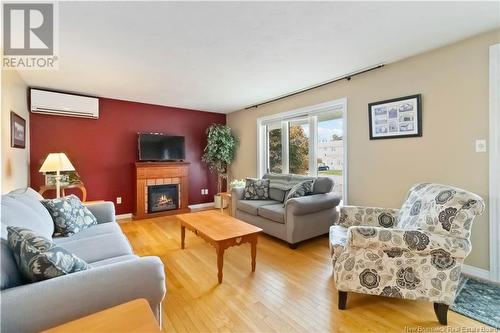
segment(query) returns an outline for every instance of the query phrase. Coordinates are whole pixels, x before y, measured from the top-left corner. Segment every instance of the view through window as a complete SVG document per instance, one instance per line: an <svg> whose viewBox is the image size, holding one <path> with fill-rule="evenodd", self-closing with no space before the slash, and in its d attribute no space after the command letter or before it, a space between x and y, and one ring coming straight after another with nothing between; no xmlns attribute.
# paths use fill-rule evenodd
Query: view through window
<svg viewBox="0 0 500 333"><path fill-rule="evenodd" d="M288 173L304 175L323 176L332 178L335 184L334 191L337 195L342 196L344 185L344 135L343 110L336 109L288 119L271 122L265 125L266 140L264 153L266 162L265 171L275 173Z"/></svg>

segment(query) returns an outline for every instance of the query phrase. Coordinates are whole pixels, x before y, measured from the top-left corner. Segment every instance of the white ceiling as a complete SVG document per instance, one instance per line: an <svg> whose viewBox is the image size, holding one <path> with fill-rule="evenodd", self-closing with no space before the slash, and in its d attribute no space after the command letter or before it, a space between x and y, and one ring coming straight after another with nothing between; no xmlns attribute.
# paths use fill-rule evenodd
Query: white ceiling
<svg viewBox="0 0 500 333"><path fill-rule="evenodd" d="M59 6L60 26L60 62L58 71L25 71L21 73L28 85L76 92L98 96L187 108L226 113L337 77L379 63L388 63L432 49L500 26L500 2L227 2L61 2Z"/></svg>

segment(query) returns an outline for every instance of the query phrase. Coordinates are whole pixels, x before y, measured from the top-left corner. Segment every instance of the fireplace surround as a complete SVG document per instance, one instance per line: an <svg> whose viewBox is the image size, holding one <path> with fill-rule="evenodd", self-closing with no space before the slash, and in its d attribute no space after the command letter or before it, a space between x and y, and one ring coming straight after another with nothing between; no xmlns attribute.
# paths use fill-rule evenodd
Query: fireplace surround
<svg viewBox="0 0 500 333"><path fill-rule="evenodd" d="M189 162L135 162L136 189L136 207L133 215L134 219L140 219L175 214L186 213L190 211L188 207L189 179ZM159 194L155 193L157 189L164 192ZM177 198L174 197L177 192ZM176 188L176 192L172 189ZM175 203L178 206L174 207Z"/></svg>

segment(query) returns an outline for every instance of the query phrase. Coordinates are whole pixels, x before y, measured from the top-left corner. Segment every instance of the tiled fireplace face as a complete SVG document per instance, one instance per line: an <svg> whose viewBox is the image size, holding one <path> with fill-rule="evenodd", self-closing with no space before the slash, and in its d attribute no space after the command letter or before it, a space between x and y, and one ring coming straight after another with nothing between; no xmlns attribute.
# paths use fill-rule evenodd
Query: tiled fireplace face
<svg viewBox="0 0 500 333"><path fill-rule="evenodd" d="M146 189L147 193L146 200L147 198L147 213L154 213L177 209L179 208L179 184L162 184L160 185L148 185Z"/></svg>

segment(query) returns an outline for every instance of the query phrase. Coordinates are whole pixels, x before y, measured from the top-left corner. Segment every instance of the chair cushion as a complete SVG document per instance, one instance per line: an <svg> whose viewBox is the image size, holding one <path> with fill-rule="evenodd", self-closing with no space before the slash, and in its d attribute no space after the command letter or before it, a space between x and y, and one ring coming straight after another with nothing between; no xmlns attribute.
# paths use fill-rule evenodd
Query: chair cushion
<svg viewBox="0 0 500 333"><path fill-rule="evenodd" d="M278 204L268 205L262 206L258 208L258 215L267 219L280 223L284 224L285 222L285 210L283 206L284 205L280 203Z"/></svg>
<svg viewBox="0 0 500 333"><path fill-rule="evenodd" d="M133 253L132 249L126 237L120 233L109 233L100 235L67 241L60 243L66 249L86 261L90 263L114 257L126 255L132 255ZM59 239L55 237L54 241L59 245Z"/></svg>
<svg viewBox="0 0 500 333"><path fill-rule="evenodd" d="M87 263L75 255L46 238L37 234L30 230L25 228L9 226L7 229L9 245L16 261L18 267L25 279L31 282L36 282L45 280L79 271L91 268Z"/></svg>
<svg viewBox="0 0 500 333"><path fill-rule="evenodd" d="M14 226L27 228L44 237L50 239L54 231L54 224L50 215L41 202L32 195L28 193L10 193L2 196L1 203L1 237L7 240L7 226Z"/></svg>
<svg viewBox="0 0 500 333"><path fill-rule="evenodd" d="M88 208L83 205L78 197L74 195L70 195L65 197L48 200L43 200L42 203L50 213L54 222L55 228L55 235L59 236L67 236L75 234L82 230L86 229L93 225L97 224L97 221L94 215L90 212Z"/></svg>
<svg viewBox="0 0 500 333"><path fill-rule="evenodd" d="M253 215L257 215L258 213L258 208L262 206L269 205L278 204L279 202L278 201L270 200L239 200L237 204L237 208L240 210Z"/></svg>
<svg viewBox="0 0 500 333"><path fill-rule="evenodd" d="M119 223L113 222L106 223L94 225L73 235L65 237L54 237L53 240L59 244L64 244L65 242L97 236L106 234L115 233L121 234L123 233L121 229L118 224Z"/></svg>
<svg viewBox="0 0 500 333"><path fill-rule="evenodd" d="M247 178L243 198L246 200L265 200L269 199L269 185L270 181L266 179L261 179Z"/></svg>
<svg viewBox="0 0 500 333"><path fill-rule="evenodd" d="M334 264L340 255L344 250L346 245L347 239L347 230L349 229L338 225L334 225L330 227L329 235L330 253L332 259Z"/></svg>

